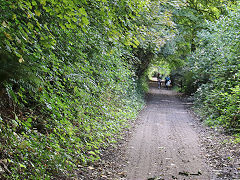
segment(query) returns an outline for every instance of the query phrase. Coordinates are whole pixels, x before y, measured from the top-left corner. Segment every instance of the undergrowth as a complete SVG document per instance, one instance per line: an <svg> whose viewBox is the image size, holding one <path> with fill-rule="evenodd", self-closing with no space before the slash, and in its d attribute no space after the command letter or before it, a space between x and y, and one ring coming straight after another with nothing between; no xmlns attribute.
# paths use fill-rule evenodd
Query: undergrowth
<svg viewBox="0 0 240 180"><path fill-rule="evenodd" d="M84 165L100 159L99 149L115 142L115 136L119 136L122 129L128 126L129 122L134 119L143 105L143 83L142 78L135 75L135 69L128 56L132 57L131 46L136 46L137 40L132 40L122 24L124 19L134 19L134 14L138 14L140 3L122 1L118 3L107 2L83 1L32 1L24 0L15 2L5 1L0 2L2 10L0 17L0 59L2 64L0 72L0 159L0 178L15 179L51 179L61 177L70 177L79 165ZM131 30L132 39L136 30L137 26Z"/></svg>
<svg viewBox="0 0 240 180"><path fill-rule="evenodd" d="M53 81L47 80L43 81L39 87L33 87L33 92L26 88L30 84L17 82L18 88L13 90L13 84L7 83L4 84L3 100L1 101L0 132L1 140L0 142L1 158L8 167L2 177L13 179L48 179L55 176L69 176L78 165L83 165L99 159L99 148L107 146L115 141L114 137L120 133L122 129L128 126L129 121L134 119L141 108L143 104L143 99L138 82L133 82L130 70L126 69L124 64L119 57L105 56L104 61L108 60L114 62L115 70L106 69L107 73L99 74L92 76L91 73L96 73L101 67L98 59L98 70L88 70L95 67L87 69L83 72L84 64L69 67L65 66L59 67L53 73L49 79L54 79ZM73 70L77 72L76 77L72 77ZM65 73L61 74L62 70Z"/></svg>

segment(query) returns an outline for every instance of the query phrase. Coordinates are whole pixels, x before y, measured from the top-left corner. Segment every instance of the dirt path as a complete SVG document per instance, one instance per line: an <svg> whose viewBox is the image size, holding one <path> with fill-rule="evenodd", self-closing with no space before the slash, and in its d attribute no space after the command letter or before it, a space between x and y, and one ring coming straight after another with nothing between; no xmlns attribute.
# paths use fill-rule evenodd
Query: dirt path
<svg viewBox="0 0 240 180"><path fill-rule="evenodd" d="M203 180L210 179L208 169L203 159L197 130L193 126L194 122L185 108L185 105L177 98L177 94L173 91L162 89L160 90L153 86L150 90L149 96L146 108L140 114L139 124L135 129L131 138L128 143L127 153L128 165L126 168L127 176L127 180L143 180L151 178L162 179L205 179Z"/></svg>
<svg viewBox="0 0 240 180"><path fill-rule="evenodd" d="M161 180L172 180L176 179L181 180L189 179L194 180L229 180L236 179L240 180L240 142L236 143L235 140L236 137L230 134L226 134L222 129L206 127L199 119L189 112L191 106L188 100L181 101L177 98L177 94L172 91L164 90L158 90L155 82L150 90L146 108L141 112L139 117L136 121L132 122L132 128L123 130L123 134L122 138L117 140L119 142L101 151L101 160L93 163L84 168L80 168L76 173L79 180L146 180L150 179Z"/></svg>

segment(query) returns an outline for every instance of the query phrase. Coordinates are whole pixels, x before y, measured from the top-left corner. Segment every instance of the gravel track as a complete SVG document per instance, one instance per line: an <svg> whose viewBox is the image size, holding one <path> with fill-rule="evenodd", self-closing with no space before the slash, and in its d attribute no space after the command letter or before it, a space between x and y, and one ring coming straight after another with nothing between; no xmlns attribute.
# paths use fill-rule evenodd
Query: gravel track
<svg viewBox="0 0 240 180"><path fill-rule="evenodd" d="M240 180L240 143L234 142L235 137L230 134L226 134L223 130L206 127L194 113L189 109L193 105L185 98L178 98L178 94L172 90L158 89L156 82L150 82L150 89L147 100L147 105L141 112L137 120L133 122L130 130L126 129L123 132L124 136L115 145L102 150L101 160L89 165L88 167L81 167L77 172L78 179L83 180L172 180L176 179L181 180L230 180L235 179Z"/></svg>
<svg viewBox="0 0 240 180"><path fill-rule="evenodd" d="M192 118L186 109L184 103L177 98L177 94L172 90L159 89L152 87L149 92L149 96L146 108L140 113L139 120L139 124L135 129L131 138L127 146L127 152L128 166L126 167L127 177L126 179L132 180L137 179L137 180L153 178L158 179L210 179L208 169L203 157L200 141L198 135L198 131L194 127Z"/></svg>

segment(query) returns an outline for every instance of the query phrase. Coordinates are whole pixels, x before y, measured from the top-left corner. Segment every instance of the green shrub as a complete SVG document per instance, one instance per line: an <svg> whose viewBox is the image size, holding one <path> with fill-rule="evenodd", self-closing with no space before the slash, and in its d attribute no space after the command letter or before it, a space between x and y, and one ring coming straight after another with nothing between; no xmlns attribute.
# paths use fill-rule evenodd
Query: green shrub
<svg viewBox="0 0 240 180"><path fill-rule="evenodd" d="M131 38L125 30L124 22L134 18L141 8L141 2L119 1L115 2L93 1L84 2L66 1L31 1L25 0L17 2L1 1L2 13L0 17L0 35L1 61L5 68L1 67L0 74L8 72L10 75L0 81L0 89L1 95L0 113L0 159L5 161L10 173L0 173L0 178L19 179L51 179L56 176L63 177L69 177L78 165L86 165L100 158L100 148L104 147L115 141L120 134L121 130L129 125L129 121L134 119L143 105L142 83L137 82L133 65L127 61L124 53L131 54L131 47L134 43L132 39L137 27L131 29ZM12 63L6 59L11 59ZM5 58L6 53L9 57Z"/></svg>
<svg viewBox="0 0 240 180"><path fill-rule="evenodd" d="M234 9L236 10L229 11L229 16L221 18L215 22L208 22L207 24L210 30L205 30L198 34L199 40L199 47L189 60L190 60L193 75L200 83L199 87L195 95L196 102L195 103L197 108L200 109L202 115L207 119L207 123L213 126L220 125L228 130L239 132L240 128L239 107L239 101L240 97L239 90L240 69L239 62L239 50L240 44L238 36L239 36L240 15L239 8Z"/></svg>

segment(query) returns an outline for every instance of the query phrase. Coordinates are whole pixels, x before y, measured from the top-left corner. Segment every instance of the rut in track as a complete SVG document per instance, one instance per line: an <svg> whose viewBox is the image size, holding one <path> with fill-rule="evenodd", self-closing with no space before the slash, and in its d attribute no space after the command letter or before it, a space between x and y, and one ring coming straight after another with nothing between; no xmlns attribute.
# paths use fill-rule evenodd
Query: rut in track
<svg viewBox="0 0 240 180"><path fill-rule="evenodd" d="M153 86L150 89L149 96L146 108L140 113L139 120L139 124L136 126L132 136L128 144L127 156L129 164L126 168L127 176L127 180L142 180L156 177L164 179L210 179L208 169L202 157L204 153L201 151L199 139L197 131L192 125L194 122L192 118L185 108L184 103L179 100L176 93L172 90L158 89Z"/></svg>

